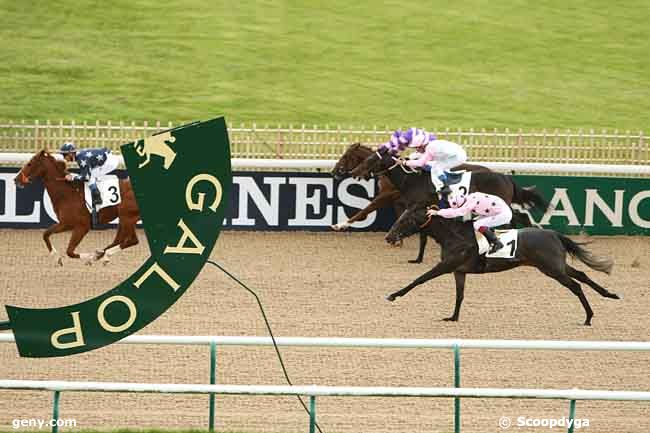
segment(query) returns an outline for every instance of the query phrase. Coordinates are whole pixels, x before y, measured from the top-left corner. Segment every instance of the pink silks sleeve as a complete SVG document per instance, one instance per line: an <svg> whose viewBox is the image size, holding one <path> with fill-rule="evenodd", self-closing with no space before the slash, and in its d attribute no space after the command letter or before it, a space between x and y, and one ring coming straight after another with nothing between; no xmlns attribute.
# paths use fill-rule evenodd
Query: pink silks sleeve
<svg viewBox="0 0 650 433"><path fill-rule="evenodd" d="M411 160L407 160L405 164L407 166L413 168L420 168L424 167L427 163L433 160L433 156L428 150L428 146L427 148L421 155L418 159Z"/></svg>

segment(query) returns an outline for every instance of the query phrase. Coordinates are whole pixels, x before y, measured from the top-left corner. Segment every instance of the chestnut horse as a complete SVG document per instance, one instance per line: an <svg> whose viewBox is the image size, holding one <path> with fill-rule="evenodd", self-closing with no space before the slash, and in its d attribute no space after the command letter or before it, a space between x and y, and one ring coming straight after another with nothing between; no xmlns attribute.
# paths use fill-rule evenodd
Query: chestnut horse
<svg viewBox="0 0 650 433"><path fill-rule="evenodd" d="M102 250L98 250L93 254L85 253L79 254L74 251L91 228L91 214L85 204L83 183L77 182L72 183L65 181L66 165L64 161L58 160L44 149L34 155L30 160L20 171L14 180L17 187L21 188L30 183L35 179L40 178L52 202L54 210L59 221L44 232L43 238L50 254L54 257L58 265L63 265L63 259L49 241L52 234L73 231L67 249L67 257L85 260L87 264L102 258L108 263L108 257L123 249L136 245L138 241L135 228L137 222L140 218L138 206L129 179L120 179L120 191L122 200L120 204L101 209L98 213L98 222L105 225L119 216L119 223L116 236L113 242Z"/></svg>

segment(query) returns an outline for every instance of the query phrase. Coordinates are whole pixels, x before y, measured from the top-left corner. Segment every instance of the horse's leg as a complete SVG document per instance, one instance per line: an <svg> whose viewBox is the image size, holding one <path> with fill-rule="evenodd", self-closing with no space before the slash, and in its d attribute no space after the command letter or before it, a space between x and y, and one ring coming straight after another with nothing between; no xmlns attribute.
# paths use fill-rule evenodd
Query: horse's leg
<svg viewBox="0 0 650 433"><path fill-rule="evenodd" d="M128 221L123 224L121 223L118 231L118 235L116 238L117 244L114 245L107 248L103 257L105 265L109 261L110 257L114 255L120 251L135 245L139 244L135 229L136 221Z"/></svg>
<svg viewBox="0 0 650 433"><path fill-rule="evenodd" d="M59 233L69 230L69 227L59 222L56 224L49 227L43 234L43 239L46 245L51 256L53 256L55 260L57 265L63 266L63 260L61 256L53 245L51 244L50 237L52 234Z"/></svg>
<svg viewBox="0 0 650 433"><path fill-rule="evenodd" d="M450 257L440 262L430 270L426 272L402 289L391 294L386 297L386 300L393 302L397 298L405 295L414 288L419 285L441 275L452 272L462 264L465 260L463 253Z"/></svg>
<svg viewBox="0 0 650 433"><path fill-rule="evenodd" d="M418 264L422 262L423 260L424 253L427 243L428 239L428 235L423 232L420 232L419 245L419 250L417 258L413 260L409 260L408 262L410 263L414 263Z"/></svg>
<svg viewBox="0 0 650 433"><path fill-rule="evenodd" d="M381 193L372 200L368 206L355 214L345 222L333 225L330 227L336 231L341 231L346 229L353 223L364 219L371 213L376 210L387 206L392 203L395 199L399 197L399 191L392 191L388 193Z"/></svg>
<svg viewBox="0 0 650 433"><path fill-rule="evenodd" d="M592 280L583 272L576 269L568 265L567 266L567 272L570 277L575 279L588 285L598 293L604 297L615 299L620 299L619 296L609 291Z"/></svg>
<svg viewBox="0 0 650 433"><path fill-rule="evenodd" d="M95 256L95 260L103 259L103 264L108 264L109 260L106 254L108 250L109 250L119 245L121 241L123 229L123 225L119 223L117 230L116 235L112 243L102 249L96 251Z"/></svg>
<svg viewBox="0 0 650 433"><path fill-rule="evenodd" d="M584 323L585 326L590 326L593 315L593 312L583 291L579 283L570 278L567 274L560 274L558 275L544 273L559 282L570 290L574 294L578 297L585 311L586 315L586 319Z"/></svg>
<svg viewBox="0 0 650 433"><path fill-rule="evenodd" d="M442 320L446 321L458 321L460 309L464 298L464 290L465 286L466 274L462 272L454 272L455 281L456 285L456 295L455 308L452 316Z"/></svg>
<svg viewBox="0 0 650 433"><path fill-rule="evenodd" d="M94 255L85 253L77 254L75 251L77 247L88 232L90 228L88 225L84 224L83 225L79 225L74 228L68 246L67 251L67 255L71 258L80 259L85 260L87 264L91 264L92 260L94 260Z"/></svg>

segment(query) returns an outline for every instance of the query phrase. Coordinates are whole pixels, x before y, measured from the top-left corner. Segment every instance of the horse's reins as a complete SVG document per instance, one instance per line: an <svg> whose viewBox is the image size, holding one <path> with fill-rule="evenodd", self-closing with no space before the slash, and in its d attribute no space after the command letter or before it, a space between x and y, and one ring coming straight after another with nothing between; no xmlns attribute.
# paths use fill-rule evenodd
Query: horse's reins
<svg viewBox="0 0 650 433"><path fill-rule="evenodd" d="M370 173L371 175L378 176L384 175L388 172L394 169L395 167L400 165L399 163L395 162L392 166L376 172L371 170ZM378 152L380 151L376 151L375 154L379 159L380 162L384 156ZM397 158L394 158L395 161L397 161Z"/></svg>
<svg viewBox="0 0 650 433"><path fill-rule="evenodd" d="M432 223L433 215L429 215L428 214L427 219L424 223L419 226L421 229L425 228ZM427 210L433 209L437 209L439 208L435 205L432 205L427 207Z"/></svg>
<svg viewBox="0 0 650 433"><path fill-rule="evenodd" d="M420 228L421 229L425 228L429 225L431 224L433 216L429 215L424 223L419 226Z"/></svg>

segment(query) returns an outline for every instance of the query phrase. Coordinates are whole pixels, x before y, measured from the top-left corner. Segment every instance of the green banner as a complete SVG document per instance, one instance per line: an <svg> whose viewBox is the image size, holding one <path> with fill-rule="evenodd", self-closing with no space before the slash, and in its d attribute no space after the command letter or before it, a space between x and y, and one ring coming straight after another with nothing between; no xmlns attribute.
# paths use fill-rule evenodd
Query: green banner
<svg viewBox="0 0 650 433"><path fill-rule="evenodd" d="M156 319L182 296L201 270L212 250L220 232L232 183L229 142L224 118L218 118L207 122L190 124L125 145L121 148L133 187L152 256L137 271L118 286L97 297L78 304L53 309L30 309L6 306L20 355L27 357L43 357L62 356L89 351L115 342L139 330Z"/></svg>
<svg viewBox="0 0 650 433"><path fill-rule="evenodd" d="M550 203L552 207L546 213L532 212L534 220L546 228L551 228L565 233L574 234L583 233L597 235L630 235L635 234L650 235L650 179L591 177L548 176L517 175L513 177L520 186L534 186Z"/></svg>

